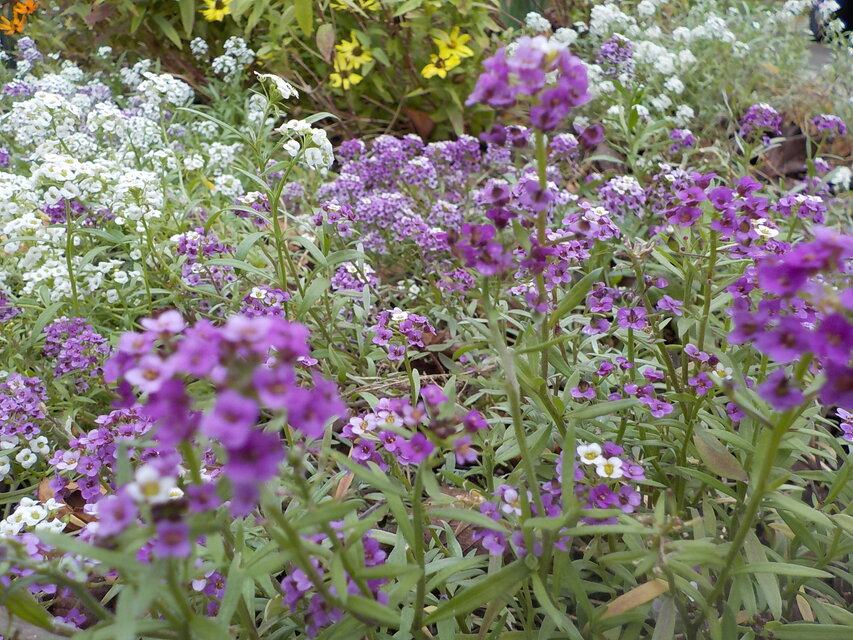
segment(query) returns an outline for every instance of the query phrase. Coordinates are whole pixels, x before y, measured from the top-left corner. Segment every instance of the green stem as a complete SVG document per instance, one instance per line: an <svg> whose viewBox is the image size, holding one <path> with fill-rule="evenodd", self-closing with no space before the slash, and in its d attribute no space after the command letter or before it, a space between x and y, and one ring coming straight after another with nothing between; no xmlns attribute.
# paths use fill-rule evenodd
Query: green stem
<svg viewBox="0 0 853 640"><path fill-rule="evenodd" d="M707 273L704 285L703 313L700 323L698 342L697 346L700 351L703 350L707 326L710 314L711 296L714 271L716 266L718 232L712 230L711 235L710 254Z"/></svg>
<svg viewBox="0 0 853 640"><path fill-rule="evenodd" d="M66 263L72 296L73 306L75 315L80 316L79 300L73 265L73 255L74 251L73 238L72 214L69 201L66 197L65 201L66 221Z"/></svg>

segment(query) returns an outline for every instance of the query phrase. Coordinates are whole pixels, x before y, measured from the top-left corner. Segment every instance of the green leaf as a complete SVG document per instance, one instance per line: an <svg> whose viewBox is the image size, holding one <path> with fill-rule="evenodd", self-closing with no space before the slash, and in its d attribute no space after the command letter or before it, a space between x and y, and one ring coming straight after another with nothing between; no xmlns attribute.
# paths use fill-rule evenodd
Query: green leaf
<svg viewBox="0 0 853 640"><path fill-rule="evenodd" d="M766 629L772 632L772 637L777 640L850 640L853 636L853 627L824 624L799 623L781 624L772 622L767 624Z"/></svg>
<svg viewBox="0 0 853 640"><path fill-rule="evenodd" d="M268 234L267 230L251 233L243 239L237 247L234 254L236 259L242 261L244 260L253 246L262 238Z"/></svg>
<svg viewBox="0 0 853 640"><path fill-rule="evenodd" d="M589 273L576 283L572 288L560 301L550 320L550 324L552 328L558 324L561 319L579 305L586 295L593 284L600 279L602 268L598 268Z"/></svg>
<svg viewBox="0 0 853 640"><path fill-rule="evenodd" d="M11 615L27 623L49 630L53 628L53 617L39 604L31 593L25 588L19 588L15 589L7 588L0 596L0 606L5 607Z"/></svg>
<svg viewBox="0 0 853 640"><path fill-rule="evenodd" d="M499 531L506 532L506 528L498 522L493 520L484 514L474 510L449 507L430 508L424 510L431 520L441 520L465 522L473 524L483 528Z"/></svg>
<svg viewBox="0 0 853 640"><path fill-rule="evenodd" d="M635 398L628 398L615 401L604 402L568 412L565 416L566 419L581 420L590 419L612 414L634 406L640 402Z"/></svg>
<svg viewBox="0 0 853 640"><path fill-rule="evenodd" d="M158 15L154 17L154 21L160 28L163 33L176 47L181 48L182 46L182 40L180 36L173 26L163 17Z"/></svg>
<svg viewBox="0 0 853 640"><path fill-rule="evenodd" d="M295 17L300 28L305 35L311 35L313 31L313 0L294 0Z"/></svg>
<svg viewBox="0 0 853 640"><path fill-rule="evenodd" d="M400 619L400 615L396 608L393 612L389 607L384 606L373 600L357 595L350 595L347 599L347 605L358 611L361 614L369 617L376 621L379 625L395 629L399 629Z"/></svg>
<svg viewBox="0 0 853 640"><path fill-rule="evenodd" d="M735 456L716 438L707 431L701 428L697 428L693 439L699 455L706 467L718 475L730 479L746 482L749 477Z"/></svg>
<svg viewBox="0 0 853 640"><path fill-rule="evenodd" d="M297 314L297 318L302 318L314 305L319 299L328 289L330 285L330 280L326 278L318 278L314 279L309 287L305 291L302 299L299 303Z"/></svg>
<svg viewBox="0 0 853 640"><path fill-rule="evenodd" d="M661 596L661 605L657 615L653 634L650 640L673 640L675 631L676 617L676 610L673 598L666 596Z"/></svg>
<svg viewBox="0 0 853 640"><path fill-rule="evenodd" d="M759 562L753 563L751 562L735 568L732 572L732 575L738 575L760 573L781 574L789 577L792 576L812 578L831 578L832 574L825 571L797 564L789 563L767 562Z"/></svg>
<svg viewBox="0 0 853 640"><path fill-rule="evenodd" d="M778 580L775 575L764 573L757 573L755 579L766 600L769 609L774 618L778 620L782 617L782 598L780 593ZM767 561L765 550L758 539L754 532L750 531L744 541L744 551L748 564L754 564L761 563Z"/></svg>
<svg viewBox="0 0 853 640"><path fill-rule="evenodd" d="M193 28L195 20L195 0L179 0L180 8L181 20L185 36L189 39L192 35Z"/></svg>
<svg viewBox="0 0 853 640"><path fill-rule="evenodd" d="M438 606L436 610L429 614L424 620L424 625L429 625L451 617L469 614L485 604L501 598L505 598L516 590L528 573L528 569L522 561L517 561L479 580L473 585L469 586Z"/></svg>
<svg viewBox="0 0 853 640"><path fill-rule="evenodd" d="M28 347L35 343L39 338L44 328L49 322L53 320L57 312L62 306L65 303L61 301L52 304L48 307L39 315L34 324L31 333L24 346Z"/></svg>

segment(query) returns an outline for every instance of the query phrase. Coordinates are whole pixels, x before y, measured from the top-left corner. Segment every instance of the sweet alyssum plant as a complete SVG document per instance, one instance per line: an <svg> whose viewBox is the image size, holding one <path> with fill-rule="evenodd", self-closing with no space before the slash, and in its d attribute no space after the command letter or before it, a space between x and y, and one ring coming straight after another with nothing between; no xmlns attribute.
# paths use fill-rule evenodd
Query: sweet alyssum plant
<svg viewBox="0 0 853 640"><path fill-rule="evenodd" d="M288 120L282 110L296 92L281 78L265 77L247 124L236 126L192 105L186 88L168 76L141 76L127 107L70 68L47 79L16 80L12 113L20 127L2 175L5 277L0 305L6 375L0 383L2 594L3 632L84 638L464 637L675 638L845 637L850 629L850 441L852 400L849 206L831 194L824 160L793 190L761 182L746 172L774 141L778 112L759 103L732 123L729 172L660 162L651 175L597 175L587 169L606 130L594 124L566 131L591 88L585 66L558 39L530 36L488 58L470 99L517 118L481 136L428 144L414 137L345 142L334 156L318 121ZM814 144L844 133L836 120L815 113ZM218 136L199 154L183 145L177 129ZM118 158L139 168L117 174L109 169Z"/></svg>

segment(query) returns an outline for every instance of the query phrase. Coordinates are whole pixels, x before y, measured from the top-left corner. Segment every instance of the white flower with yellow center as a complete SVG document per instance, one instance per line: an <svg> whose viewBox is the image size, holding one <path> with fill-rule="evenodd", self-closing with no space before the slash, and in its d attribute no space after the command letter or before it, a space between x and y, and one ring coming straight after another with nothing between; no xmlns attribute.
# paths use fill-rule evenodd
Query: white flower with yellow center
<svg viewBox="0 0 853 640"><path fill-rule="evenodd" d="M576 451L578 456L583 463L588 465L591 464L597 464L599 460L603 460L601 446L595 443L592 443L587 445L583 444L578 446Z"/></svg>
<svg viewBox="0 0 853 640"><path fill-rule="evenodd" d="M128 492L137 502L145 502L153 504L167 502L171 497L171 493L177 484L174 477L161 475L152 465L145 465L137 469L134 482L127 485Z"/></svg>
<svg viewBox="0 0 853 640"><path fill-rule="evenodd" d="M609 478L619 478L623 476L622 461L617 457L612 457L608 458L601 458L596 464L596 472L600 477Z"/></svg>

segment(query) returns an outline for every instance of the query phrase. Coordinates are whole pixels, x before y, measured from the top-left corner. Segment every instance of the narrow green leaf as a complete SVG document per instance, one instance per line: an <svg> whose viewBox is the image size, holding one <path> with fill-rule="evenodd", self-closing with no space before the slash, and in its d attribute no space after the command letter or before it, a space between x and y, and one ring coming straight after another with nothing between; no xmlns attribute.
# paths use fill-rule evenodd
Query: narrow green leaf
<svg viewBox="0 0 853 640"><path fill-rule="evenodd" d="M831 578L832 574L825 571L797 564L790 563L768 562L758 562L745 564L735 568L732 572L732 575L737 575L761 573L779 574L786 576L808 577L815 578Z"/></svg>
<svg viewBox="0 0 853 640"><path fill-rule="evenodd" d="M566 419L580 420L596 418L602 416L612 414L634 406L640 402L635 398L628 398L610 402L604 402L568 412L565 416Z"/></svg>
<svg viewBox="0 0 853 640"><path fill-rule="evenodd" d="M490 601L505 597L510 593L514 593L515 589L528 574L528 569L524 563L519 560L491 574L487 575L440 605L424 619L424 624L429 625L451 617L469 614Z"/></svg>
<svg viewBox="0 0 853 640"><path fill-rule="evenodd" d="M195 19L195 0L180 0L180 8L181 20L185 36L188 40L192 35Z"/></svg>

